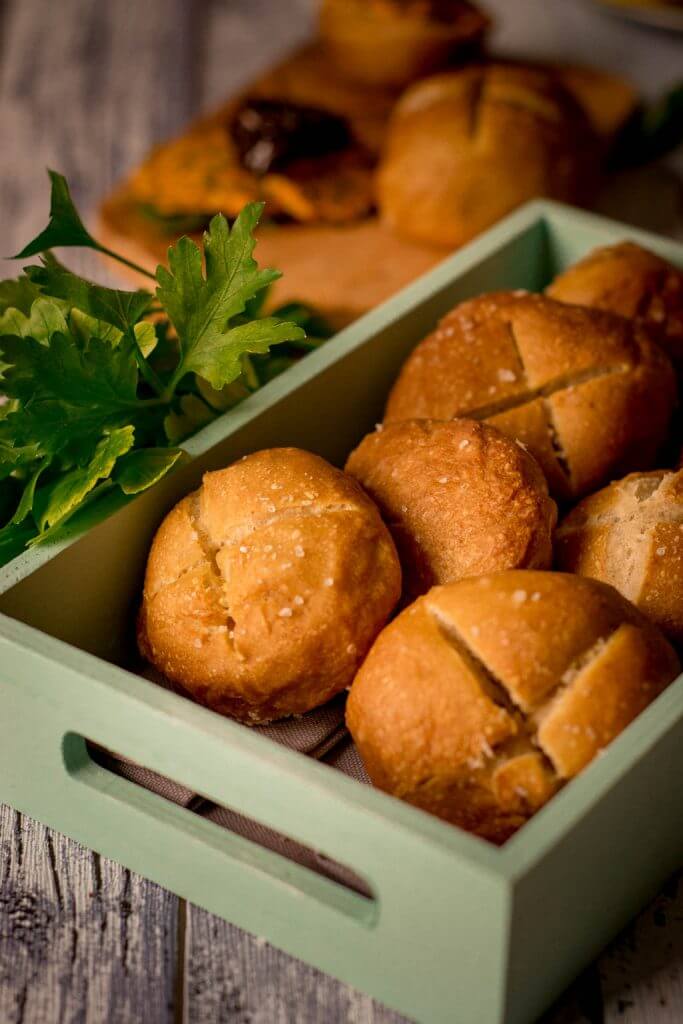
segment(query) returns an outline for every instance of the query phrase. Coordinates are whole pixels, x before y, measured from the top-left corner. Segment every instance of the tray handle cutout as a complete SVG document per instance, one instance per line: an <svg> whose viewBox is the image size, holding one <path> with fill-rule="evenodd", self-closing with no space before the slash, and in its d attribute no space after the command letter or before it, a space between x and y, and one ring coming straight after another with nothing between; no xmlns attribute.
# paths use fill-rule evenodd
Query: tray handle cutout
<svg viewBox="0 0 683 1024"><path fill-rule="evenodd" d="M257 870L269 876L275 884L298 888L303 896L312 896L370 928L378 922L379 902L370 883L355 870L322 852L262 824L223 804L194 794L185 786L144 766L132 763L125 758L76 733L64 734L62 741L63 764L70 778L113 801L122 809L124 805L150 813L152 808L180 834L201 837L215 851L221 851L226 859L237 861L250 871ZM126 771L125 777L119 771L123 764Z"/></svg>

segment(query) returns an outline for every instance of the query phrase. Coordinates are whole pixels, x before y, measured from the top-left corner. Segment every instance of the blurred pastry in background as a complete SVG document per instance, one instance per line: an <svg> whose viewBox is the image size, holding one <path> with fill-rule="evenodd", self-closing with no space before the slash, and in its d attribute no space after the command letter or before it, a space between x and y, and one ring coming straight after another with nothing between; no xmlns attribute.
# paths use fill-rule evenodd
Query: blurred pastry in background
<svg viewBox="0 0 683 1024"><path fill-rule="evenodd" d="M267 202L270 218L285 217L294 221L343 223L367 215L374 204L372 177L373 158L364 146L355 139L350 121L342 116L317 106L307 106L282 99L272 99L247 95L223 117L204 121L178 139L157 149L131 178L130 188L138 203L147 205L159 216L176 218L180 215L205 216L219 210L230 217L236 215L245 203L259 198Z"/></svg>
<svg viewBox="0 0 683 1024"><path fill-rule="evenodd" d="M323 44L332 61L345 76L370 85L401 87L454 61L470 55L481 43L489 24L488 17L467 0L323 0L320 21L320 31Z"/></svg>
<svg viewBox="0 0 683 1024"><path fill-rule="evenodd" d="M588 117L576 99L553 73L521 66L492 64L436 75L410 87L396 105L387 134L385 152L378 171L378 198L381 215L396 232L427 244L457 246L469 240L523 202L538 195L573 202L587 201L597 180L601 149Z"/></svg>
<svg viewBox="0 0 683 1024"><path fill-rule="evenodd" d="M553 298L569 303L602 309L643 323L667 351L678 371L680 377L683 373L683 272L650 251L630 241L625 241L616 245L597 249L555 279L545 292Z"/></svg>

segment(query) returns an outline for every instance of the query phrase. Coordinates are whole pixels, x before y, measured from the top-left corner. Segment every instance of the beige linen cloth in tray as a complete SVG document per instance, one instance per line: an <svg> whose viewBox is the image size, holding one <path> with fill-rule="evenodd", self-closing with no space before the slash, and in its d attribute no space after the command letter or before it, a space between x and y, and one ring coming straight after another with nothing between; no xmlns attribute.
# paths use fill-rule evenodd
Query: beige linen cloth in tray
<svg viewBox="0 0 683 1024"><path fill-rule="evenodd" d="M214 803L162 775L100 747L90 745L91 757L104 768L240 836L369 897L372 895L366 883L348 868L324 855L226 807ZM301 754L323 762L366 784L369 780L359 755L344 725L345 693L325 705L298 718L292 718L266 726L253 727L254 731ZM147 669L140 673L152 681L171 689L170 684L156 673Z"/></svg>

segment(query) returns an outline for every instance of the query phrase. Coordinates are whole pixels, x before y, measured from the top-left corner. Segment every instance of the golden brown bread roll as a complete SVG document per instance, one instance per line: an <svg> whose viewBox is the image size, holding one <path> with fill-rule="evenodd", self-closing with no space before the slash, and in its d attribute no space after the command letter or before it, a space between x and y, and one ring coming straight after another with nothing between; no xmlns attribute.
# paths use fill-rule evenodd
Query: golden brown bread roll
<svg viewBox="0 0 683 1024"><path fill-rule="evenodd" d="M254 725L313 709L346 687L400 596L400 569L393 542L374 505L352 479L317 456L297 449L273 449L256 453L219 472L207 473L199 490L182 500L167 516L158 531L149 554L139 626L139 643L144 657L201 704Z"/></svg>
<svg viewBox="0 0 683 1024"><path fill-rule="evenodd" d="M367 436L350 456L346 468L375 500L393 535L402 564L405 596L412 598L427 591L432 585L511 568L549 568L552 558L551 539L557 516L556 504L549 497L546 483L538 464L518 444L490 426L465 419L449 421L414 420L390 424Z"/></svg>
<svg viewBox="0 0 683 1024"><path fill-rule="evenodd" d="M557 558L560 569L609 582L645 613L675 642L683 644L683 470L632 474L583 500L564 520L557 533Z"/></svg>
<svg viewBox="0 0 683 1024"><path fill-rule="evenodd" d="M380 634L354 681L347 706L347 724L375 786L494 842L503 842L554 794L558 787L578 773L675 678L679 670L676 654L656 628L609 585L571 575L530 571L510 571L435 588L404 611Z"/></svg>
<svg viewBox="0 0 683 1024"><path fill-rule="evenodd" d="M679 375L683 374L683 272L679 269L648 250L632 242L627 241L616 245L597 249L555 279L545 292L552 297L565 302L602 309L631 319L636 318L649 328L652 334L666 349L678 371Z"/></svg>
<svg viewBox="0 0 683 1024"><path fill-rule="evenodd" d="M416 83L400 98L390 121L383 158L378 169L378 198L381 215L397 233L428 244L460 246L525 201L536 196L548 196L569 201L581 201L588 195L598 162L598 147L588 117L573 97L550 72L518 66L490 65L444 73Z"/></svg>
<svg viewBox="0 0 683 1024"><path fill-rule="evenodd" d="M415 418L447 419L456 416L484 420L523 442L538 460L556 497L580 496L599 487L615 475L651 466L666 433L676 394L675 380L670 361L641 325L604 312L564 304L536 294L505 292L482 296L461 304L440 321L437 330L420 343L406 362L387 402L386 422Z"/></svg>
<svg viewBox="0 0 683 1024"><path fill-rule="evenodd" d="M488 26L488 19L472 4L464 0L323 0L320 21L320 30L323 43L339 73L352 79L373 86L402 87L417 78L440 68L465 48L471 51L473 44L480 42Z"/></svg>

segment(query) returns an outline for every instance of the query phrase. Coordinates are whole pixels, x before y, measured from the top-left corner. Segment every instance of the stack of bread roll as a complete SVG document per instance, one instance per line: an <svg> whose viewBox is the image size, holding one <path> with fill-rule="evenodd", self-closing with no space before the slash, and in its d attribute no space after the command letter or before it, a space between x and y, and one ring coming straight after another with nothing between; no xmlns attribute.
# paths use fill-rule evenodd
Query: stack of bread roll
<svg viewBox="0 0 683 1024"><path fill-rule="evenodd" d="M159 529L150 552L139 624L140 650L165 676L201 703L253 725L305 713L350 687L346 723L374 785L489 841L502 843L598 754L679 674L675 645L683 642L683 472L662 462L672 438L683 335L683 273L630 242L591 255L554 281L545 295L511 292L479 296L453 309L409 356L388 398L384 423L360 442L341 472L314 454L287 448L259 452L204 478L202 487L175 507Z"/></svg>

